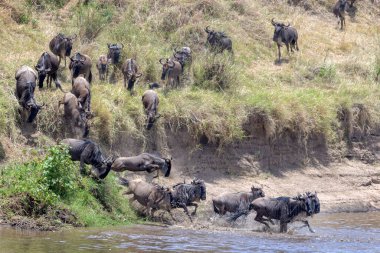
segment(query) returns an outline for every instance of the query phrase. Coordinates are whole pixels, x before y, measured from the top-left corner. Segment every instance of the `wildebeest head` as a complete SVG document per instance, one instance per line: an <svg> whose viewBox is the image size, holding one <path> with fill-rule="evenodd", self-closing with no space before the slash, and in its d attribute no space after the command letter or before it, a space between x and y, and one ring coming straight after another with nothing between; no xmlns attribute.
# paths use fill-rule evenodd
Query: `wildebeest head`
<svg viewBox="0 0 380 253"><path fill-rule="evenodd" d="M313 213L316 214L320 212L320 204L319 199L316 192L315 193L307 192L306 194L311 200L312 201Z"/></svg>
<svg viewBox="0 0 380 253"><path fill-rule="evenodd" d="M107 57L110 59L112 64L118 64L120 61L121 49L123 48L123 44L110 44L108 43L107 45L109 50L108 53Z"/></svg>
<svg viewBox="0 0 380 253"><path fill-rule="evenodd" d="M163 67L162 70L161 80L165 80L167 74L169 70L175 66L174 62L170 59L166 58L166 59L163 58L159 60L160 64L162 64Z"/></svg>
<svg viewBox="0 0 380 253"><path fill-rule="evenodd" d="M141 77L142 75L142 73L140 73L128 72L127 75L128 83L128 87L133 87L137 79Z"/></svg>
<svg viewBox="0 0 380 253"><path fill-rule="evenodd" d="M177 48L174 49L173 56L179 63L180 61L180 63L182 67L183 68L185 64L189 61L190 61L191 57L191 49L188 47L183 47L179 50L177 50Z"/></svg>
<svg viewBox="0 0 380 253"><path fill-rule="evenodd" d="M154 90L152 89L156 89L160 88L160 85L158 83L155 82L153 83L148 84L148 88Z"/></svg>
<svg viewBox="0 0 380 253"><path fill-rule="evenodd" d="M199 196L201 200L206 200L206 188L205 184L203 180L197 179L195 178L191 183L191 184L196 186L199 187L200 191L200 196Z"/></svg>
<svg viewBox="0 0 380 253"><path fill-rule="evenodd" d="M74 56L70 57L70 61L71 61L69 68L72 70L73 76L73 77L77 77L79 74L80 69L84 66L85 60L85 59L80 53L76 53Z"/></svg>
<svg viewBox="0 0 380 253"><path fill-rule="evenodd" d="M275 19L272 19L271 22L275 29L274 30L273 41L277 42L281 42L281 35L283 31L285 28L290 26L290 24L286 25L282 23L278 23L273 20Z"/></svg>
<svg viewBox="0 0 380 253"><path fill-rule="evenodd" d="M314 212L314 204L311 198L311 197L306 194L302 195L298 195L295 199L299 201L303 202L304 206L307 216L311 216Z"/></svg>
<svg viewBox="0 0 380 253"><path fill-rule="evenodd" d="M265 194L263 190L261 189L263 188L257 188L253 186L252 185L251 190L252 194L257 198L261 197L265 197Z"/></svg>
<svg viewBox="0 0 380 253"><path fill-rule="evenodd" d="M65 55L70 57L73 44L73 41L76 39L77 35L75 34L72 36L65 36L61 33L60 33L56 36L57 40L57 41L55 42L59 44L56 44L55 48L60 50L61 46L63 46L65 51Z"/></svg>

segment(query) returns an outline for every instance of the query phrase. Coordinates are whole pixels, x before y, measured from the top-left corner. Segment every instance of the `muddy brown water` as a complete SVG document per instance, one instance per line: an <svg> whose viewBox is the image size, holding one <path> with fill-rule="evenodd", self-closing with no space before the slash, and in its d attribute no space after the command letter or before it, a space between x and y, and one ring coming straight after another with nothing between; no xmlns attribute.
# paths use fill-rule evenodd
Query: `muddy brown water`
<svg viewBox="0 0 380 253"><path fill-rule="evenodd" d="M83 252L95 253L100 252L380 252L380 212L373 212L369 213L351 213L319 214L310 221L317 233L312 234L305 228L294 230L295 226L289 228L293 231L285 234L252 231L248 229L214 227L216 229L200 229L171 226L151 226L141 225L126 227L116 227L96 229L74 229L58 232L39 232L18 230L8 227L0 227L0 253L17 253L60 252L64 253ZM253 228L258 224L252 224Z"/></svg>

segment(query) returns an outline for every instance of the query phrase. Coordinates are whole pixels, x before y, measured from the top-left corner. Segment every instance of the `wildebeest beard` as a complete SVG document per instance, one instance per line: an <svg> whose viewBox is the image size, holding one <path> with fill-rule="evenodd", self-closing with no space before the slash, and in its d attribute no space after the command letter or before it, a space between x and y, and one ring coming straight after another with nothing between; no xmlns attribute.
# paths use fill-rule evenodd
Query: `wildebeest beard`
<svg viewBox="0 0 380 253"><path fill-rule="evenodd" d="M72 46L70 42L69 41L65 42L67 43L65 55L68 56L72 55L71 54Z"/></svg>
<svg viewBox="0 0 380 253"><path fill-rule="evenodd" d="M72 67L73 71L73 77L77 77L79 75L80 69L80 65L79 67L80 62L74 62L73 69Z"/></svg>

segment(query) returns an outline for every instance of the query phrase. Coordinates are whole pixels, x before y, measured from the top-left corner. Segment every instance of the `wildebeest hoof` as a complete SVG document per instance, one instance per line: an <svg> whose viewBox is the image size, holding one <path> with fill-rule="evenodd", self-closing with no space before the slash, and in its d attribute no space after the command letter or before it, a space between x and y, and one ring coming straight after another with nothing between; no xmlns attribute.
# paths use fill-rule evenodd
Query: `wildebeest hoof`
<svg viewBox="0 0 380 253"><path fill-rule="evenodd" d="M191 215L194 216L196 215L196 212L192 212Z"/></svg>

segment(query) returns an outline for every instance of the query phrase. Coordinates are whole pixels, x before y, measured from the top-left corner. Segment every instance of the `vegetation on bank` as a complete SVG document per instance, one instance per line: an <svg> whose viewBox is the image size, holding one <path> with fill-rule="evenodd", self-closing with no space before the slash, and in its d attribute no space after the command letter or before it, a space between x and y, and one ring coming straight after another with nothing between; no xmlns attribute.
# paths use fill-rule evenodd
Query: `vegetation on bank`
<svg viewBox="0 0 380 253"><path fill-rule="evenodd" d="M129 224L137 222L137 217L130 207L128 202L120 193L121 187L115 183L116 179L112 174L105 180L99 181L88 176L80 175L77 164L71 161L68 151L66 146L59 145L48 148L44 158L37 158L25 164L13 164L1 169L0 186L0 207L2 213L11 224L18 226L23 226L42 229L52 229L68 224L76 226L100 226L116 224ZM33 218L29 222L25 222L25 217Z"/></svg>

